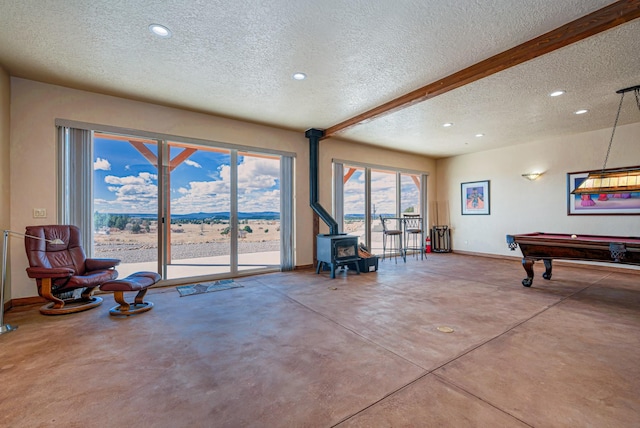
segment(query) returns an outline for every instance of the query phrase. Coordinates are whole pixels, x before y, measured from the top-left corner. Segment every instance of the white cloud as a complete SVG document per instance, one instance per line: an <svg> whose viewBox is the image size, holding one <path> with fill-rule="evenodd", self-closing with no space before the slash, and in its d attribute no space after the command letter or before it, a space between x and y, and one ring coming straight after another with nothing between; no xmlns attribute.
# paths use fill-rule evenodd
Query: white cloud
<svg viewBox="0 0 640 428"><path fill-rule="evenodd" d="M177 192L181 195L176 198L172 198L172 212L179 214L184 214L196 212L208 212L229 211L230 203L229 189L227 183L211 181L213 182L192 182L188 187L178 189ZM273 211L279 211L280 205L280 191L276 189L265 191L239 192L238 199L238 207L240 212Z"/></svg>
<svg viewBox="0 0 640 428"><path fill-rule="evenodd" d="M246 193L238 196L238 211L245 212L271 211L276 212L280 210L280 192L277 188L266 192L256 192Z"/></svg>
<svg viewBox="0 0 640 428"><path fill-rule="evenodd" d="M180 195L179 197L171 199L172 212L178 214L187 214L197 212L225 212L230 210L230 196L229 187L227 183L220 181L210 181L206 182L191 182L188 187L183 187L177 190Z"/></svg>
<svg viewBox="0 0 640 428"><path fill-rule="evenodd" d="M187 159L187 160L184 161L184 163L190 166L197 168L202 168L202 166L198 163L192 160Z"/></svg>
<svg viewBox="0 0 640 428"><path fill-rule="evenodd" d="M95 170L102 170L107 171L111 170L111 166L110 162L106 159L103 159L98 157L94 163L93 168Z"/></svg>
<svg viewBox="0 0 640 428"><path fill-rule="evenodd" d="M189 192L192 196L201 197L212 197L217 196L220 194L228 194L230 190L229 183L219 180L217 181L193 182L189 182Z"/></svg>
<svg viewBox="0 0 640 428"><path fill-rule="evenodd" d="M274 188L279 177L279 168L280 162L276 159L268 159L245 156L242 163L238 167L238 187L245 190L268 189Z"/></svg>
<svg viewBox="0 0 640 428"><path fill-rule="evenodd" d="M375 215L384 214L395 214L396 207L396 177L395 173L387 173L372 171L371 178L372 214L375 209ZM360 174L356 177L355 175L346 182L344 188L344 210L345 214L364 214L364 174Z"/></svg>
<svg viewBox="0 0 640 428"><path fill-rule="evenodd" d="M238 198L239 210L243 212L270 211L280 211L280 192L277 186L279 178L279 161L245 156L238 166ZM223 165L218 168L219 175L211 176L213 179L209 181L192 181L181 187L172 189L171 212L177 214L185 214L199 212L227 212L230 208L230 165ZM157 211L158 188L157 183L157 174L143 172L138 174L121 177L110 175L103 179L116 199L112 201L99 201L95 207L101 211L118 212L136 212L153 213ZM188 160L184 163L199 169L200 163Z"/></svg>
<svg viewBox="0 0 640 428"><path fill-rule="evenodd" d="M153 180L157 180L157 174L154 174L146 172L141 172L136 176L129 176L121 177L110 175L105 177L104 181L108 184L119 186L128 185L142 185L150 183Z"/></svg>
<svg viewBox="0 0 640 428"><path fill-rule="evenodd" d="M99 200L93 204L99 209L112 212L128 212L153 213L157 211L158 190L157 185L157 175L146 172L142 172L135 176L131 176L119 177L111 175L105 177L104 182L110 185L106 188L115 195L115 199L110 201Z"/></svg>
<svg viewBox="0 0 640 428"><path fill-rule="evenodd" d="M220 180L214 180L212 181L196 181L190 182L188 186L177 189L180 196L171 200L172 212L178 214L185 214L197 212L210 212L229 211L230 203L230 187L228 182Z"/></svg>

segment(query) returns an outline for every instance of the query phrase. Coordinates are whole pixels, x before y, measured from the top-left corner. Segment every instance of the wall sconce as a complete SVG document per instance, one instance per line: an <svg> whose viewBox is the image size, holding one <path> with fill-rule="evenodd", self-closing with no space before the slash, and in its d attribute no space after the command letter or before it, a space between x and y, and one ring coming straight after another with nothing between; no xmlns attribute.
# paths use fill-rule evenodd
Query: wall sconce
<svg viewBox="0 0 640 428"><path fill-rule="evenodd" d="M538 179L543 173L524 173L526 174L522 174L523 177L531 181L534 181Z"/></svg>

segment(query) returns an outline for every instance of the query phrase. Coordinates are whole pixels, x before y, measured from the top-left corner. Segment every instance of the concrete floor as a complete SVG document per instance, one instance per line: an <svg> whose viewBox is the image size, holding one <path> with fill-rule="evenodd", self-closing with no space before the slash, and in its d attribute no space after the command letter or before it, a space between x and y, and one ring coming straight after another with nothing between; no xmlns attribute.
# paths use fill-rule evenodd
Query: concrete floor
<svg viewBox="0 0 640 428"><path fill-rule="evenodd" d="M238 278L242 288L180 298L174 287L150 290L147 298L156 304L152 311L124 319L110 317L107 310L114 304L109 294L100 308L67 316L45 317L34 307L14 308L5 315L5 323L19 326L18 330L0 336L0 427L97 427L120 426L151 427L470 427L640 427L640 275L557 265L551 281L541 280L542 266L536 265L536 278L531 289L519 285L525 273L519 262L451 254L432 254L423 262L409 257L406 263L381 262L378 273L339 273L335 280L311 270ZM452 334L437 330L442 326L453 328Z"/></svg>

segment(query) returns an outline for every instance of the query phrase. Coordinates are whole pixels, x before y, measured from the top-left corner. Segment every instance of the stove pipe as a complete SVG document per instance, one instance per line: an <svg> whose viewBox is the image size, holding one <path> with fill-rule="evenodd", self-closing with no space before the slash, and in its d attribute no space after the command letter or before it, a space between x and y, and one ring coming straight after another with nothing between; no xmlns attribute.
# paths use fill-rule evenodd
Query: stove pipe
<svg viewBox="0 0 640 428"><path fill-rule="evenodd" d="M339 235L338 225L334 218L319 204L318 199L318 151L319 141L324 135L324 131L322 130L312 128L307 130L305 133L305 137L309 139L310 147L310 163L309 167L310 173L310 205L313 210L326 224L330 230L330 235Z"/></svg>

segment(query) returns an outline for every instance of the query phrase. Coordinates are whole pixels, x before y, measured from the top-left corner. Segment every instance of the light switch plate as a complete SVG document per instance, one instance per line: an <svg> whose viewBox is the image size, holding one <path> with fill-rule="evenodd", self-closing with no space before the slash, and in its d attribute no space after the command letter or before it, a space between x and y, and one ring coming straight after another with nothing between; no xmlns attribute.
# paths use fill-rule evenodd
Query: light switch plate
<svg viewBox="0 0 640 428"><path fill-rule="evenodd" d="M42 208L34 208L33 211L33 218L46 218L47 216L46 209Z"/></svg>

